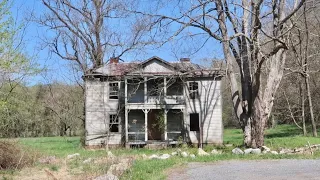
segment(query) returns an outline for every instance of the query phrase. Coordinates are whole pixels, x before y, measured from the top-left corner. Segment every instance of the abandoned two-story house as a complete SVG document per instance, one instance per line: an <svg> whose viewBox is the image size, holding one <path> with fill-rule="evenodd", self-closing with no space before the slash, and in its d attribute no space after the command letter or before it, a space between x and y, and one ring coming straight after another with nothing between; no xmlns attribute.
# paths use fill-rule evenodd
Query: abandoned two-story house
<svg viewBox="0 0 320 180"><path fill-rule="evenodd" d="M85 76L86 100L85 104L86 115L85 119L86 127L86 145L93 146L105 144L112 145L143 145L153 143L163 143L172 144L184 142L191 143L197 143L201 142L209 144L212 143L217 144L222 143L223 128L222 121L222 105L220 91L220 87L222 75L221 71L202 67L193 63L187 58L183 58L178 62L168 62L158 57L153 57L143 62L131 62L125 63L116 58L111 58L109 62L103 66L92 70Z"/></svg>

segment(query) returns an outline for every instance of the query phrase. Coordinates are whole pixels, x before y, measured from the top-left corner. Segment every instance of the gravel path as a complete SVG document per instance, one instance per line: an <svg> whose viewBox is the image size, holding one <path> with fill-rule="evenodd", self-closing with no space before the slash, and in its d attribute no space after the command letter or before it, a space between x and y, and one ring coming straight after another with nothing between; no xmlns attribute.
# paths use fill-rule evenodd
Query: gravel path
<svg viewBox="0 0 320 180"><path fill-rule="evenodd" d="M320 180L320 160L260 160L258 161L224 161L213 163L192 163L188 164L185 168L181 169L173 170L168 175L168 180L194 180L192 179L201 180L252 180L250 179L259 180L288 180L286 179L295 180Z"/></svg>

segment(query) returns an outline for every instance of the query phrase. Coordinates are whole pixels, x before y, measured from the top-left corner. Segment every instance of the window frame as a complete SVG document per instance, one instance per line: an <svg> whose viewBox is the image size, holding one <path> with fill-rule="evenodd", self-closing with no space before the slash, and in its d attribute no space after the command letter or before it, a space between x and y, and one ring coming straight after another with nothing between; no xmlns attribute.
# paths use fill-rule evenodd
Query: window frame
<svg viewBox="0 0 320 180"><path fill-rule="evenodd" d="M191 81L193 82L188 82L188 86L189 94L190 99L195 99L199 97L199 82L195 81Z"/></svg>
<svg viewBox="0 0 320 180"><path fill-rule="evenodd" d="M119 99L120 83L118 82L109 82L108 85L109 85L109 89L108 96L109 100L119 100ZM112 90L112 88L116 87L117 87L117 91L113 90L115 89ZM113 83L113 85L117 84L117 86L111 86ZM117 98L112 98L112 97L116 97Z"/></svg>
<svg viewBox="0 0 320 180"><path fill-rule="evenodd" d="M121 133L121 119L119 114L115 113L111 113L110 115L109 113L109 119L108 123L109 133ZM117 125L118 130L117 132L113 131L111 131L113 125ZM113 117L114 115L115 117L115 118Z"/></svg>

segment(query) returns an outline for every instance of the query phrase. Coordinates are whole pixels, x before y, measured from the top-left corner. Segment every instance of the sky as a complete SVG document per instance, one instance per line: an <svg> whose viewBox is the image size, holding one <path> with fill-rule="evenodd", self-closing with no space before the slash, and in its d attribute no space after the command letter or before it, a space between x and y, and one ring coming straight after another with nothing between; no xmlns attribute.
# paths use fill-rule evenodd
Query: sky
<svg viewBox="0 0 320 180"><path fill-rule="evenodd" d="M42 39L50 34L47 29L32 21L28 21L23 40L23 51L35 62L39 65L39 67L46 70L39 74L39 75L28 78L28 84L32 85L40 83L48 83L55 81L69 83L75 83L74 79L74 75L70 68L69 62L61 59L52 53L50 51L47 47L45 47ZM145 60L153 56L157 56L167 61L177 61L181 58L188 57L195 63L202 64L204 59L208 58L221 59L223 58L221 47L217 42L210 40L207 42L205 46L195 53L190 54L193 49L189 47L201 47L201 40L193 39L185 42L180 42L180 44L176 44L171 42L167 43L161 47L156 49L152 48L145 48L143 52L128 53L123 55L121 58L125 61ZM18 23L25 22L25 20L30 18L31 11L37 16L38 16L45 12L46 8L42 5L40 0L15 0L11 10L14 17ZM187 44L189 46L184 46L183 44Z"/></svg>

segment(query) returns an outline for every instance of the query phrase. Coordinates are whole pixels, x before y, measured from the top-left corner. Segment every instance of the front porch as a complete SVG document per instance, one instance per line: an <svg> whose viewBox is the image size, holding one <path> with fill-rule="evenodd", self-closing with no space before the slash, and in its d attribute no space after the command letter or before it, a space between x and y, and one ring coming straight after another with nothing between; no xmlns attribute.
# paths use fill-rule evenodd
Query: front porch
<svg viewBox="0 0 320 180"><path fill-rule="evenodd" d="M184 116L183 109L130 109L126 109L125 116L125 142L127 146L134 145L141 145L156 144L160 145L163 144L168 145L173 144L177 144L185 141Z"/></svg>

